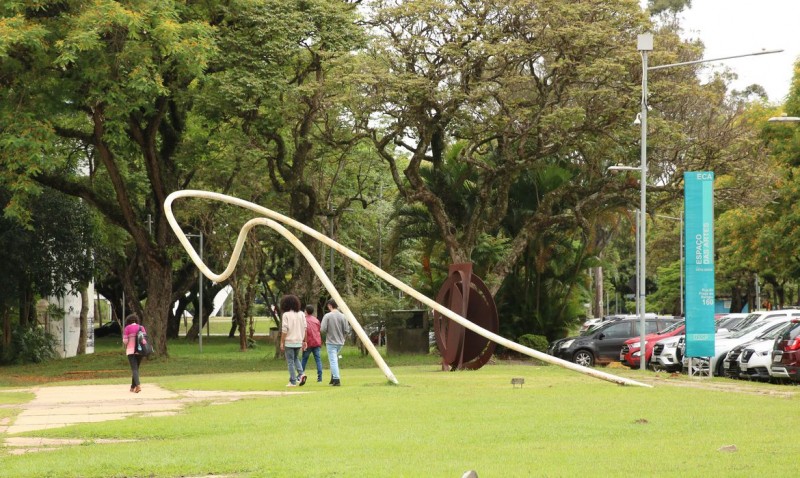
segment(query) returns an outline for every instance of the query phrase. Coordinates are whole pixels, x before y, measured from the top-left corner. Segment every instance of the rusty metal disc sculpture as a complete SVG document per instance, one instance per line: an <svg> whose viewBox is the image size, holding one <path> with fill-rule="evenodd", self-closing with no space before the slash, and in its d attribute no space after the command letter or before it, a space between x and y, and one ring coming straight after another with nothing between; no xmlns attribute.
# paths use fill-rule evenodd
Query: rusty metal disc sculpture
<svg viewBox="0 0 800 478"><path fill-rule="evenodd" d="M452 264L449 269L449 275L436 297L436 301L475 324L494 333L499 332L499 321L496 306L490 292L482 280L472 272L472 264ZM434 327L436 340L442 359L443 370L462 370L466 369L477 370L487 363L494 352L496 343L468 329L438 312L434 312Z"/></svg>

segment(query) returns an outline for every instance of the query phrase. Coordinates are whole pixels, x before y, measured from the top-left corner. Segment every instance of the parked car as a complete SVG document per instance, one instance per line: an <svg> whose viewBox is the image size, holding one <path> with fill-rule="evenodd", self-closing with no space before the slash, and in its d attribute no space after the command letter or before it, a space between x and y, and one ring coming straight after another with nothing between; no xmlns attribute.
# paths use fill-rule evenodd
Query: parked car
<svg viewBox="0 0 800 478"><path fill-rule="evenodd" d="M734 331L738 330L740 324L742 324L750 314L748 313L732 313L722 316L720 319L716 321L716 327L717 333L728 331Z"/></svg>
<svg viewBox="0 0 800 478"><path fill-rule="evenodd" d="M798 309L779 309L781 310L759 311L753 312L749 314L741 321L733 325L729 325L727 328L727 334L744 329L748 327L754 323L779 317L784 317L792 315L798 315ZM720 329L718 332L718 336L724 336L726 333Z"/></svg>
<svg viewBox="0 0 800 478"><path fill-rule="evenodd" d="M589 330L578 336L564 338L552 342L548 349L548 354L585 366L591 366L597 363L606 363L619 359L619 351L625 341L640 334L639 328L640 318L631 318L607 322L594 329ZM646 318L646 333L651 334L663 330L679 320L674 318Z"/></svg>
<svg viewBox="0 0 800 478"><path fill-rule="evenodd" d="M619 314L615 315L609 315L598 318L586 319L579 330L581 334L588 330L592 330L605 323L610 321L614 321L622 319L631 319L639 317L638 315L630 314ZM646 313L646 318L656 318L658 314L652 313Z"/></svg>
<svg viewBox="0 0 800 478"><path fill-rule="evenodd" d="M748 342L770 329L774 327L779 327L793 319L787 315L780 315L780 316L762 320L753 323L748 327L725 337L715 339L715 349L713 357L706 357L698 358L697 367L704 368L707 366L715 376L719 376L723 375L723 364L725 355L732 349L737 346ZM684 366L688 367L688 357L683 357Z"/></svg>
<svg viewBox="0 0 800 478"><path fill-rule="evenodd" d="M685 327L684 332L661 340L654 344L653 355L651 359L651 363L654 368L661 369L670 372L680 372L683 367L682 358L683 360L682 349L678 347L679 341L684 337Z"/></svg>
<svg viewBox="0 0 800 478"><path fill-rule="evenodd" d="M98 327L94 330L95 337L116 336L121 336L121 328L119 323L116 320L112 320Z"/></svg>
<svg viewBox="0 0 800 478"><path fill-rule="evenodd" d="M373 344L377 346L381 346L386 344L386 326L382 322L378 322L365 325L364 330L367 334Z"/></svg>
<svg viewBox="0 0 800 478"><path fill-rule="evenodd" d="M769 370L771 363L771 354L775 341L790 323L786 323L782 326L771 328L750 341L732 348L726 355L723 362L723 369L724 375L730 378L743 378L769 381L770 377Z"/></svg>
<svg viewBox="0 0 800 478"><path fill-rule="evenodd" d="M787 326L780 330L774 339L754 343L743 350L739 358L740 377L752 380L765 381L774 381L775 379L771 373L772 358L775 341L791 326L791 321Z"/></svg>
<svg viewBox="0 0 800 478"><path fill-rule="evenodd" d="M685 328L684 321L680 320L667 328L654 334L650 334L645 337L645 365L649 368L655 344L662 339L678 335L683 334ZM641 337L635 337L626 341L620 351L620 362L624 365L636 369L640 368L640 347Z"/></svg>
<svg viewBox="0 0 800 478"><path fill-rule="evenodd" d="M787 379L800 383L800 319L792 319L791 326L786 328L781 335L776 339L772 353L772 363L770 371L772 377Z"/></svg>

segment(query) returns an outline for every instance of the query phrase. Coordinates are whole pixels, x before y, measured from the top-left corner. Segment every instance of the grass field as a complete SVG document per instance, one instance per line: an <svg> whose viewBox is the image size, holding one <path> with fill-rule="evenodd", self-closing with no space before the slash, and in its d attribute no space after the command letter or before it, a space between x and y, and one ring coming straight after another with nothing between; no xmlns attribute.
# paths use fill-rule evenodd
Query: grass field
<svg viewBox="0 0 800 478"><path fill-rule="evenodd" d="M791 438L797 424L797 388L750 384L720 379L700 381L625 370L607 370L656 383L655 389L621 387L551 366L498 363L473 372L441 373L434 356L386 357L401 385L390 385L368 357L360 357L354 347L345 347L341 388L309 382L300 395L250 399L226 405L194 405L178 416L94 423L36 432L35 436L82 438L130 438L137 443L91 444L13 457L0 450L0 476L19 477L67 476L102 477L191 477L208 476L253 477L313 476L458 477L466 470L475 469L481 477L511 476L723 476L786 475L796 468L797 441ZM213 338L201 355L196 344L170 344L170 358L144 364L143 381L174 390L284 390L287 376L284 362L272 359L272 347L265 346L243 354L225 339ZM124 360L114 343L98 343L98 356L60 361L34 367L3 367L1 386L20 386L57 380L69 361L78 363L74 368L101 370L123 368ZM119 375L102 373L78 383L117 383L127 388L127 370ZM0 411L11 410L30 397L23 392L0 394ZM512 388L511 377L525 377L523 388ZM719 450L735 444L736 452Z"/></svg>

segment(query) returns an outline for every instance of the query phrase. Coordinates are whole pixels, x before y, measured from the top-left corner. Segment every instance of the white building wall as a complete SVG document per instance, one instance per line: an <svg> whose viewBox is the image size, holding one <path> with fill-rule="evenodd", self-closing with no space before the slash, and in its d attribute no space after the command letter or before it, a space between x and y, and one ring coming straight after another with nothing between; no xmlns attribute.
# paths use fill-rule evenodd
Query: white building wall
<svg viewBox="0 0 800 478"><path fill-rule="evenodd" d="M68 293L64 298L48 297L48 303L60 307L65 313L64 320L58 320L48 319L47 324L48 332L56 339L56 353L62 358L72 357L76 355L80 336L80 323L81 297L79 293ZM88 324L86 354L94 353L94 340L95 294L93 281L88 287L89 301Z"/></svg>

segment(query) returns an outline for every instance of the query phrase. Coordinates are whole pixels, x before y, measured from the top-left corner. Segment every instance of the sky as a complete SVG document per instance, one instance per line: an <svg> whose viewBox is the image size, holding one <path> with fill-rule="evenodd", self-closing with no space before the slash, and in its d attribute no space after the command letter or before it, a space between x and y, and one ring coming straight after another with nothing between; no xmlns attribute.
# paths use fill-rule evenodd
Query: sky
<svg viewBox="0 0 800 478"><path fill-rule="evenodd" d="M789 91L793 70L793 65L800 55L800 29L797 24L800 19L800 0L692 0L692 7L683 13L681 24L684 29L684 38L699 38L706 46L704 58L714 58L745 54L763 50L784 49L782 53L733 59L709 64L713 68L728 67L740 77L731 86L735 89L741 90L754 83L764 87L772 103L782 103Z"/></svg>

